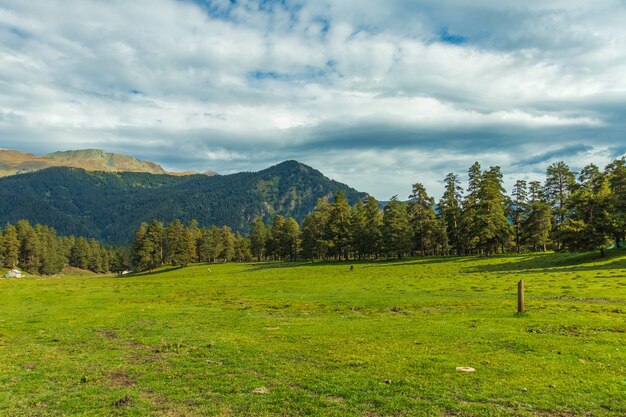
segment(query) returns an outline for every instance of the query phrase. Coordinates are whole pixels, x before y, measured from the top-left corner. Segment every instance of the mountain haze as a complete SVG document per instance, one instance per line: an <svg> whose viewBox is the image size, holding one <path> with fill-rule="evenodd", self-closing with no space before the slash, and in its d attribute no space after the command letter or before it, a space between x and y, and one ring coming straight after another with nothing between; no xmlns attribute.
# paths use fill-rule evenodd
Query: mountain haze
<svg viewBox="0 0 626 417"><path fill-rule="evenodd" d="M319 198L332 196L339 191L343 191L351 204L365 195L345 185L327 178L321 172L295 161L287 161L262 171L210 176L200 174L184 176L162 175L134 172L95 172L77 168L57 167L10 177L0 178L0 222L4 224L25 218L32 222L50 225L60 233L93 237L112 243L127 243L140 223L156 218L167 223L177 218L185 222L195 218L203 225L227 225L238 231L247 232L251 220L260 215L269 222L275 214L292 216L300 222L314 207Z"/></svg>

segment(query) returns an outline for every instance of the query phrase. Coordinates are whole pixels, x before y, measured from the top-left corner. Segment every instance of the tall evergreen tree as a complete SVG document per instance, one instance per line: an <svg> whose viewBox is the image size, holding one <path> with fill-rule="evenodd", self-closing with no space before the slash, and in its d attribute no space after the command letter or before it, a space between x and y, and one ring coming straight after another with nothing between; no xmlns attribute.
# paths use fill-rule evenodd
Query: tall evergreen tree
<svg viewBox="0 0 626 417"><path fill-rule="evenodd" d="M302 231L302 250L304 258L313 260L326 258L330 244L327 239L327 225L330 214L331 207L327 200L323 198L318 200L314 211L305 218Z"/></svg>
<svg viewBox="0 0 626 417"><path fill-rule="evenodd" d="M298 224L296 220L292 217L288 217L285 224L285 228L284 235L286 239L285 246L286 252L285 257L292 261L296 261L299 256L301 251L301 244L300 229Z"/></svg>
<svg viewBox="0 0 626 417"><path fill-rule="evenodd" d="M284 259L288 252L287 245L287 238L285 234L286 228L286 219L281 215L276 215L272 224L271 231L271 241L269 247L269 251L272 256L276 259Z"/></svg>
<svg viewBox="0 0 626 417"><path fill-rule="evenodd" d="M94 238L89 241L89 247L88 254L89 252L88 261L88 265L89 263L88 269L92 271L97 273L104 272L102 255L100 247L98 243Z"/></svg>
<svg viewBox="0 0 626 417"><path fill-rule="evenodd" d="M189 227L184 230L183 235L183 247L182 256L180 260L180 265L183 267L187 266L188 264L197 261L196 235L196 231L192 228Z"/></svg>
<svg viewBox="0 0 626 417"><path fill-rule="evenodd" d="M90 248L89 243L84 237L80 237L75 240L74 245L71 250L70 257L70 265L85 270L89 269ZM142 232L145 233L145 230Z"/></svg>
<svg viewBox="0 0 626 417"><path fill-rule="evenodd" d="M567 201L569 197L574 190L576 183L576 177L574 172L570 170L568 165L561 161L551 164L546 171L545 196L547 203L551 206L551 210L554 217L554 224L553 229L555 239L560 246L561 242L560 235L561 229L561 224L566 220L568 213Z"/></svg>
<svg viewBox="0 0 626 417"><path fill-rule="evenodd" d="M131 260L132 266L135 271L144 271L153 268L152 263L152 254L154 251L153 243L146 237L147 235L148 223L142 223L135 233L135 237L133 242Z"/></svg>
<svg viewBox="0 0 626 417"><path fill-rule="evenodd" d="M360 199L352 209L350 225L351 229L350 233L352 238L351 246L355 254L355 257L362 258L369 252L368 247L370 244L367 239L366 231L367 225L366 210L363 203Z"/></svg>
<svg viewBox="0 0 626 417"><path fill-rule="evenodd" d="M478 192L478 209L476 219L476 228L479 248L487 255L498 251L498 248L503 247L508 240L510 235L510 225L505 213L505 208L507 200L504 189L502 186L502 175L499 167L495 166L483 173Z"/></svg>
<svg viewBox="0 0 626 417"><path fill-rule="evenodd" d="M523 224L528 213L528 204L527 197L528 199L527 183L523 180L517 180L513 188L512 193L511 204L509 207L509 213L513 223L514 228L516 249L517 253L521 253L521 245L523 237Z"/></svg>
<svg viewBox="0 0 626 417"><path fill-rule="evenodd" d="M238 232L237 232L235 236L235 260L241 262L246 261L250 261L253 257L252 255L250 241L243 236Z"/></svg>
<svg viewBox="0 0 626 417"><path fill-rule="evenodd" d="M150 254L150 262L153 268L163 265L166 260L166 251L165 242L166 238L164 224L155 219L153 219L147 228L146 233L146 237L150 242L152 250Z"/></svg>
<svg viewBox="0 0 626 417"><path fill-rule="evenodd" d="M445 191L439 203L439 211L446 226L447 238L448 242L454 249L457 255L462 254L462 232L461 228L462 212L462 189L457 176L453 173L449 173L445 179Z"/></svg>
<svg viewBox="0 0 626 417"><path fill-rule="evenodd" d="M3 262L4 266L11 269L16 267L18 265L20 249L20 245L16 228L13 225L9 224L6 228L3 235L3 242L4 252L3 250L4 257Z"/></svg>
<svg viewBox="0 0 626 417"><path fill-rule="evenodd" d="M580 184L571 196L569 206L571 215L563 222L561 238L567 248L578 250L600 249L601 256L605 256L606 247L610 242L614 229L612 210L613 197L607 176L602 174L596 165L591 164L583 168L579 176Z"/></svg>
<svg viewBox="0 0 626 417"><path fill-rule="evenodd" d="M224 244L222 236L222 230L213 225L209 230L209 258L211 262L217 262L220 258L224 250Z"/></svg>
<svg viewBox="0 0 626 417"><path fill-rule="evenodd" d="M523 238L525 243L531 245L534 252L539 248L546 252L552 226L552 215L550 206L545 202L539 199L533 199L528 208L527 216L523 222Z"/></svg>
<svg viewBox="0 0 626 417"><path fill-rule="evenodd" d="M252 224L250 235L250 241L251 251L253 255L259 262L263 261L265 257L266 239L266 228L261 217L257 217Z"/></svg>
<svg viewBox="0 0 626 417"><path fill-rule="evenodd" d="M411 231L409 219L407 211L407 204L398 200L395 195L384 208L383 225L382 230L385 250L388 255L392 254L400 259L411 250Z"/></svg>
<svg viewBox="0 0 626 417"><path fill-rule="evenodd" d="M379 202L373 196L366 196L364 207L365 209L365 221L366 219L363 240L368 243L368 247L365 253L370 256L377 256L383 251L383 237L382 233L383 225L383 211L381 210Z"/></svg>
<svg viewBox="0 0 626 417"><path fill-rule="evenodd" d="M617 245L626 243L626 155L610 163L605 169L605 175L607 176L612 196L612 201L610 202L614 228L614 238Z"/></svg>
<svg viewBox="0 0 626 417"><path fill-rule="evenodd" d="M335 196L335 200L331 205L327 226L327 239L330 245L329 250L330 254L339 258L347 259L350 248L351 238L351 228L350 224L351 216L351 209L345 196L342 192L338 192Z"/></svg>
<svg viewBox="0 0 626 417"><path fill-rule="evenodd" d="M223 247L221 257L225 261L223 262L228 262L233 260L235 255L235 237L232 230L229 226L222 226L220 235L222 242Z"/></svg>
<svg viewBox="0 0 626 417"><path fill-rule="evenodd" d="M38 274L41 262L40 251L40 243L38 237L33 228L27 220L19 220L16 227L19 241L20 241L20 250L19 263L22 268L33 274Z"/></svg>
<svg viewBox="0 0 626 417"><path fill-rule="evenodd" d="M480 195L479 197L480 186L483 180L483 175L481 169L481 165L476 161L470 168L468 172L468 185L467 192L463 204L463 214L461 227L464 245L466 253L477 249L479 241L480 227L478 222Z"/></svg>
<svg viewBox="0 0 626 417"><path fill-rule="evenodd" d="M411 223L413 229L414 243L415 250L418 250L421 256L426 256L428 248L433 246L435 231L437 224L436 215L434 209L434 199L429 196L423 184L419 183L415 183L412 189L412 193L409 197L410 201L408 209Z"/></svg>
<svg viewBox="0 0 626 417"><path fill-rule="evenodd" d="M165 230L166 242L166 261L173 265L183 265L187 262L188 256L187 249L185 243L185 229L182 223L177 219L167 225Z"/></svg>

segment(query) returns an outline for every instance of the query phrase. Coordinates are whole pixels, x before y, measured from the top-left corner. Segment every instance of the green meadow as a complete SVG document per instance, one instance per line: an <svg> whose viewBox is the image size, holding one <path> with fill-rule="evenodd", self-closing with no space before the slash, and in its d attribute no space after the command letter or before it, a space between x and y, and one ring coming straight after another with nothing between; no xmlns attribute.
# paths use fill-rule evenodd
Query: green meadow
<svg viewBox="0 0 626 417"><path fill-rule="evenodd" d="M611 251L608 258L599 259L596 254L531 254L491 257L430 258L346 263L235 263L159 269L153 273L122 277L86 275L0 279L0 416L120 415L133 416L626 416L626 251ZM516 315L516 284L521 279L525 280L527 314ZM456 367L473 367L475 372L458 372Z"/></svg>

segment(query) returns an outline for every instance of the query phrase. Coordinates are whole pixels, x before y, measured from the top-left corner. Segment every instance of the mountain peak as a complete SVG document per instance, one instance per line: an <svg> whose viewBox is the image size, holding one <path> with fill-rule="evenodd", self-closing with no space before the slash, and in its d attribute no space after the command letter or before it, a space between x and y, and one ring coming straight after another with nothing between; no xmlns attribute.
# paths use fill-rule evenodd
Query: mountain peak
<svg viewBox="0 0 626 417"><path fill-rule="evenodd" d="M0 177L36 171L52 167L61 167L80 168L89 171L118 172L142 172L154 174L167 174L180 176L199 174L191 171L179 173L169 172L156 163L142 160L126 155L108 152L101 149L86 149L59 151L40 156L14 150L0 149ZM212 171L207 171L204 175L218 175Z"/></svg>

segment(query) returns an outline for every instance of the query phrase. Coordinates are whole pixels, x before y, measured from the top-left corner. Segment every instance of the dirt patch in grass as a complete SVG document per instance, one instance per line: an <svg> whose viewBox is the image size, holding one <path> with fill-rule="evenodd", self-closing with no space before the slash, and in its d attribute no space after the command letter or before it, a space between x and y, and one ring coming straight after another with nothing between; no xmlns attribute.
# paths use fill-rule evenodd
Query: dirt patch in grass
<svg viewBox="0 0 626 417"><path fill-rule="evenodd" d="M99 330L99 334L104 338L113 340L118 338L117 334L112 330L108 329L101 329L103 330Z"/></svg>
<svg viewBox="0 0 626 417"><path fill-rule="evenodd" d="M108 374L108 378L111 382L111 384L120 387L131 387L135 385L136 381L132 378L124 371L118 370Z"/></svg>

